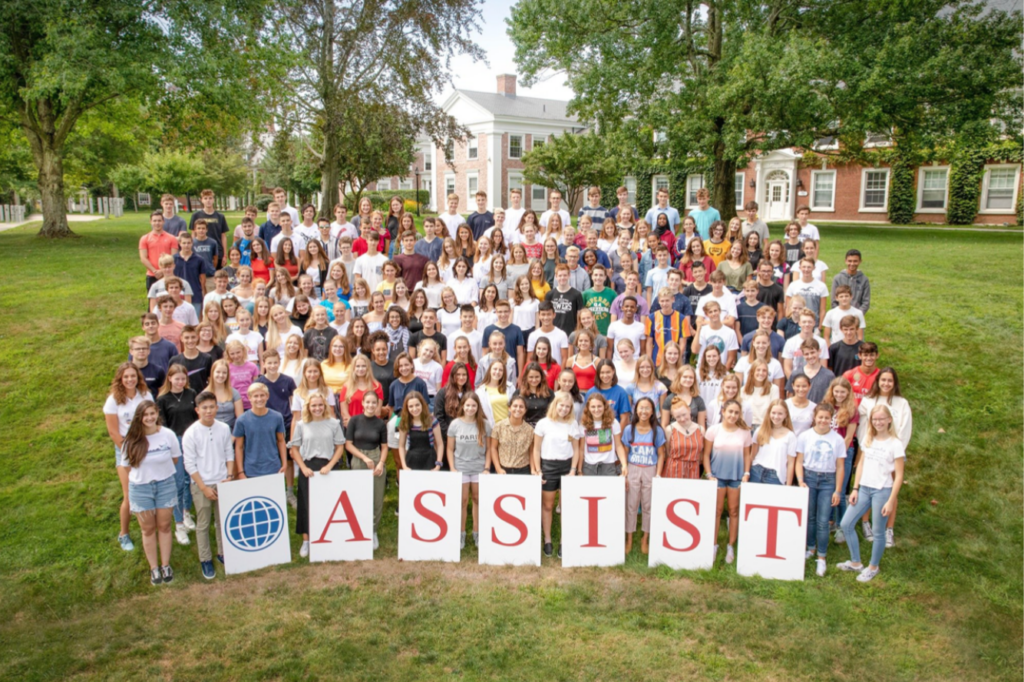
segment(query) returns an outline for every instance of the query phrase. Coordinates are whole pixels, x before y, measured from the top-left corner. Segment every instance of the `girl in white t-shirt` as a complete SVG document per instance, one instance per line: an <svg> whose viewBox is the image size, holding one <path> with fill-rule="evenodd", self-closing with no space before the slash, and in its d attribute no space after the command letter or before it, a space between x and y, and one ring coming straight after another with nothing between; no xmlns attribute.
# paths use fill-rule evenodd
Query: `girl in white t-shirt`
<svg viewBox="0 0 1024 682"><path fill-rule="evenodd" d="M741 401L745 408L750 407L750 417L752 429L756 430L765 420L769 404L780 399L779 387L770 381L768 365L760 360L755 360L750 368L743 384L741 395Z"/></svg>
<svg viewBox="0 0 1024 682"><path fill-rule="evenodd" d="M617 341L616 347L617 355L613 362L618 378L618 385L621 386L629 393L635 383L636 377L637 360L635 356L636 349L632 341L627 338L622 338Z"/></svg>
<svg viewBox="0 0 1024 682"><path fill-rule="evenodd" d="M239 328L238 330L227 337L226 342L237 341L246 347L248 360L255 363L259 363L262 353L261 351L264 341L263 337L257 332L252 330L252 316L245 308L241 308L237 313L236 318Z"/></svg>
<svg viewBox="0 0 1024 682"><path fill-rule="evenodd" d="M428 404L432 409L434 398L442 383L443 366L435 359L439 353L437 343L432 339L424 338L416 348L416 357L414 361L414 371L416 376L424 381L427 387L428 397Z"/></svg>
<svg viewBox="0 0 1024 682"><path fill-rule="evenodd" d="M844 464L838 460L846 458L846 447L842 437L832 430L833 411L830 405L818 404L813 413L814 427L800 435L797 441L797 454L795 460L795 475L800 486L808 489L807 548L805 558L811 559L817 549L816 574L823 578L826 568L826 558L830 535L831 509L839 504L841 491L844 483Z"/></svg>
<svg viewBox="0 0 1024 682"><path fill-rule="evenodd" d="M895 513L898 495L903 482L905 457L905 449L895 430L892 414L888 406L880 404L871 409L864 439L861 443L861 457L856 469L854 484L849 497L849 506L841 524L849 547L851 559L836 566L842 571L859 572L857 580L861 582L869 581L878 574L880 561L885 548L885 533L881 530L887 519ZM856 520L870 509L872 516L872 525L875 532L870 565L865 569L861 563L859 541L856 534Z"/></svg>
<svg viewBox="0 0 1024 682"><path fill-rule="evenodd" d="M779 360L771 356L771 346L769 332L762 330L757 330L751 340L749 352L740 358L733 371L745 378L749 371L750 367L755 361L760 360L768 366L769 374L769 381L777 385L781 394L785 389L786 378L783 367Z"/></svg>
<svg viewBox="0 0 1024 682"><path fill-rule="evenodd" d="M797 436L810 429L813 423L813 413L816 405L807 398L810 388L810 381L804 374L799 374L793 379L792 388L794 395L785 401L789 412L794 431Z"/></svg>
<svg viewBox="0 0 1024 682"><path fill-rule="evenodd" d="M441 280L439 267L437 263L430 261L424 265L422 280L416 284L415 289L422 289L426 294L429 307L436 309L441 307L441 293L445 286L443 281Z"/></svg>
<svg viewBox="0 0 1024 682"><path fill-rule="evenodd" d="M750 469L750 482L783 485L791 485L794 474L794 460L796 453L796 435L793 430L789 412L784 401L775 399L770 402L766 413L767 417L761 424L755 435L754 455Z"/></svg>
<svg viewBox="0 0 1024 682"><path fill-rule="evenodd" d="M741 397L740 382L739 375L729 374L720 383L718 395L711 401L706 404L706 423L708 428L720 423L722 419L722 407L729 401L735 401L741 404L743 420L750 426L752 411L749 404L744 404Z"/></svg>
<svg viewBox="0 0 1024 682"><path fill-rule="evenodd" d="M553 554L551 528L556 494L561 488L562 477L574 475L580 467L580 443L584 435L581 425L573 420L573 400L569 394L560 392L555 394L547 412L547 416L539 421L534 431L533 468L540 471L542 476L542 526L544 537L543 553L549 557ZM561 545L558 552L561 559Z"/></svg>
<svg viewBox="0 0 1024 682"><path fill-rule="evenodd" d="M121 483L123 498L120 507L120 530L118 541L123 550L132 551L134 547L129 535L131 513L129 501L129 468L123 457L123 443L138 407L145 401L153 401L144 379L136 366L130 362L125 362L119 366L112 381L110 391L104 405L103 410L107 431L115 447L115 466Z"/></svg>
<svg viewBox="0 0 1024 682"><path fill-rule="evenodd" d="M722 380L726 376L727 372L725 365L721 362L721 355L716 347L710 346L699 360L697 373L699 394L707 407L717 397ZM710 422L705 422L709 428Z"/></svg>
<svg viewBox="0 0 1024 682"><path fill-rule="evenodd" d="M513 291L510 297L513 302L513 324L519 326L525 339L535 329L539 303L529 279L527 275L522 275L515 282Z"/></svg>

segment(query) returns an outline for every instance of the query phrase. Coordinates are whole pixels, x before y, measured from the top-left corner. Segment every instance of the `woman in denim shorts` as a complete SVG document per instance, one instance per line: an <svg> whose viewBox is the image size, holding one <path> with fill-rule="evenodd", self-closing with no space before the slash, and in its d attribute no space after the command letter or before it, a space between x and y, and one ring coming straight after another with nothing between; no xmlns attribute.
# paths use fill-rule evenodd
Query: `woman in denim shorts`
<svg viewBox="0 0 1024 682"><path fill-rule="evenodd" d="M735 556L734 547L738 532L740 488L741 481L749 479L752 444L750 429L742 417L743 409L740 403L734 399L729 399L721 406L721 421L708 429L705 439L704 452L704 468L708 479L717 481L718 491L717 496L715 537L717 541L722 511L727 498L730 521L726 557L726 563L733 563ZM717 556L717 542L714 550Z"/></svg>

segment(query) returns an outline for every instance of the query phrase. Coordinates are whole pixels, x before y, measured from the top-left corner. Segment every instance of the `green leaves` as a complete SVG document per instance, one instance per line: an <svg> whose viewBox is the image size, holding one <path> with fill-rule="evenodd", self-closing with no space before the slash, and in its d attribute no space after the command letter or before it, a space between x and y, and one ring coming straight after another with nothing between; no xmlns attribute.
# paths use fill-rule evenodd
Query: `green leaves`
<svg viewBox="0 0 1024 682"><path fill-rule="evenodd" d="M575 206L578 199L589 185L599 186L618 181L622 177L618 160L610 154L605 139L595 134L562 134L552 138L545 144L525 154L523 158L525 180L530 183L557 189L561 192L568 206Z"/></svg>

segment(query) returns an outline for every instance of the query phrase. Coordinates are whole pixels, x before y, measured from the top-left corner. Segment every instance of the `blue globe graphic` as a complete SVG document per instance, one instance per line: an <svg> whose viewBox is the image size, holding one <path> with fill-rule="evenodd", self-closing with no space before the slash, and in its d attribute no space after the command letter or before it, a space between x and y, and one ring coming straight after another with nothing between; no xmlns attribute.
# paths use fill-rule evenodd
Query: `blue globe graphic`
<svg viewBox="0 0 1024 682"><path fill-rule="evenodd" d="M239 550L250 552L259 551L268 547L274 543L283 531L285 524L285 516L280 506L274 501L265 497L250 497L239 502L229 511L225 524L225 532L230 543Z"/></svg>

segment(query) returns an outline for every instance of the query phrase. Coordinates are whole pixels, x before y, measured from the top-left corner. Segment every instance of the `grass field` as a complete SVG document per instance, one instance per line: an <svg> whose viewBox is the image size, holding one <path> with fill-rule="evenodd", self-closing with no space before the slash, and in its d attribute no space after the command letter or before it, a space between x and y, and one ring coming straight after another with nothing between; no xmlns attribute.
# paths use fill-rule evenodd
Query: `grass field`
<svg viewBox="0 0 1024 682"><path fill-rule="evenodd" d="M457 565L407 564L396 561L395 488L389 490L378 561L310 566L306 561L209 584L200 577L195 547L174 547L175 584L157 589L149 585L137 524L131 525L137 551L124 554L115 542L120 491L100 410L115 366L126 355L125 340L136 333L144 289L136 242L148 227L144 216L73 225L80 238L54 243L35 238L38 223L0 234L4 266L0 279L0 455L5 463L0 478L0 675L9 680L80 679L229 679L810 680L1019 680L1024 673L1022 585L1022 327L1024 284L1020 234L830 228L823 230L822 258L836 271L847 248L860 247L874 290L867 337L881 344L881 364L896 366L916 417L897 527L897 548L886 552L879 577L865 586L831 567L848 556L845 547L831 547L829 575L795 584L743 578L723 564L706 573L649 570L638 552L618 569L562 569L554 559L531 569L480 567L471 548Z"/></svg>

